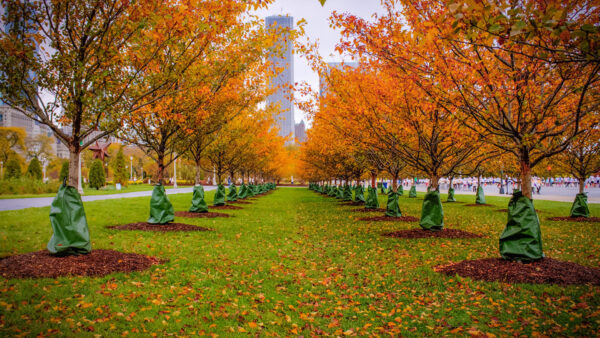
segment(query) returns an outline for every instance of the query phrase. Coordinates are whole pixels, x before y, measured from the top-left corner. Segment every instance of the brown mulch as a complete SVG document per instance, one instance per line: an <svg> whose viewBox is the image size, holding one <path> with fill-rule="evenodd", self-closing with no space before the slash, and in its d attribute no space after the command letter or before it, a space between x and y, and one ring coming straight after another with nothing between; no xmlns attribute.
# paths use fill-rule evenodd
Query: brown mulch
<svg viewBox="0 0 600 338"><path fill-rule="evenodd" d="M416 222L420 219L412 216L410 216L392 217L388 216L376 216L374 217L367 217L359 218L360 221L382 221L403 222Z"/></svg>
<svg viewBox="0 0 600 338"><path fill-rule="evenodd" d="M241 200L238 200L234 201L229 201L226 203L233 204L252 204L252 203L247 201Z"/></svg>
<svg viewBox="0 0 600 338"><path fill-rule="evenodd" d="M364 205L364 202L345 201L345 202L338 203L340 204L338 205L345 206L359 206Z"/></svg>
<svg viewBox="0 0 600 338"><path fill-rule="evenodd" d="M363 213L372 212L384 212L387 210L382 208L370 209L365 208L361 208L359 209L353 209L350 211L355 212L365 212Z"/></svg>
<svg viewBox="0 0 600 338"><path fill-rule="evenodd" d="M472 204L465 204L465 206L474 207L483 207L481 206L490 207L495 205L487 204L480 204L474 203Z"/></svg>
<svg viewBox="0 0 600 338"><path fill-rule="evenodd" d="M242 207L230 205L222 205L218 206L209 206L209 209L226 210L236 210L243 209Z"/></svg>
<svg viewBox="0 0 600 338"><path fill-rule="evenodd" d="M181 232L198 231L212 231L212 229L202 227L188 224L178 223L156 224L152 224L145 222L141 222L137 223L133 223L121 225L109 226L108 229L125 230L136 230L149 231L168 232L183 231Z"/></svg>
<svg viewBox="0 0 600 338"><path fill-rule="evenodd" d="M600 269L583 266L575 263L556 260L551 258L545 258L539 261L525 264L514 261L505 260L500 258L485 258L487 259L469 260L446 266L439 266L435 268L435 271L448 275L453 276L457 274L462 277L469 277L476 280L493 281L499 281L509 283L551 284L566 285L580 285L585 284L600 285Z"/></svg>
<svg viewBox="0 0 600 338"><path fill-rule="evenodd" d="M166 261L157 258L133 253L124 253L112 250L94 249L89 254L76 256L65 256L61 257L53 255L46 250L2 258L0 260L0 275L6 278L54 278L64 276L103 276L117 272L123 272L142 271L147 269L154 265L163 263Z"/></svg>
<svg viewBox="0 0 600 338"><path fill-rule="evenodd" d="M228 214L222 213L208 212L202 213L183 211L176 211L174 215L178 217L191 218L207 218L226 217L230 217L230 215Z"/></svg>
<svg viewBox="0 0 600 338"><path fill-rule="evenodd" d="M461 230L444 228L443 230L439 231L434 231L424 230L420 228L416 228L414 229L407 230L403 230L382 234L387 237L402 238L407 238L411 239L420 238L479 238L484 237L481 235Z"/></svg>
<svg viewBox="0 0 600 338"><path fill-rule="evenodd" d="M498 209L495 211L500 212L504 212L504 213L508 212L508 209ZM541 213L542 211L536 209L536 211L535 209L536 213Z"/></svg>
<svg viewBox="0 0 600 338"><path fill-rule="evenodd" d="M600 217L587 217L589 218L583 217L551 217L546 219L553 221L563 221L582 222L596 222L600 223Z"/></svg>

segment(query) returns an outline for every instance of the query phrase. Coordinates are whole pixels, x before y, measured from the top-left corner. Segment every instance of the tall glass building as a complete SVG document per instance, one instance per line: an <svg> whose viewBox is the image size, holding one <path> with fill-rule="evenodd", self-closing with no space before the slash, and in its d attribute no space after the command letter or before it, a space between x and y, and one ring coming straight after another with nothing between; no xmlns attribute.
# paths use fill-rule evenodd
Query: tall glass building
<svg viewBox="0 0 600 338"><path fill-rule="evenodd" d="M291 39L288 38L290 34L284 34L280 36L278 52L270 56L269 60L275 68L279 68L284 69L278 75L271 80L271 86L276 88L275 92L267 98L267 104L278 104L280 111L276 119L279 126L281 136L292 136L288 144L294 143L294 109L293 98L294 72L293 48ZM265 27L279 27L290 30L293 29L293 17L289 16L270 16L265 19Z"/></svg>

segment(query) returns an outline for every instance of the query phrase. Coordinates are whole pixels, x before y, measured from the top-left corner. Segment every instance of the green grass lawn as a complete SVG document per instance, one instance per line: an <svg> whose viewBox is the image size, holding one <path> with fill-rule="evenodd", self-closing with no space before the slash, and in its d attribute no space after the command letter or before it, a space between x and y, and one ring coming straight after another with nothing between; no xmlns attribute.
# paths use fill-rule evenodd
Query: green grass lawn
<svg viewBox="0 0 600 338"><path fill-rule="evenodd" d="M267 335L353 334L366 335L392 333L410 336L490 333L496 335L530 335L541 332L551 335L597 335L600 328L600 287L489 283L442 275L432 271L434 266L463 260L498 256L498 240L507 215L495 210L506 207L508 199L504 197L486 197L487 202L498 207L467 207L462 204L444 204L446 226L486 235L478 239L423 239L411 240L381 237L384 232L418 227L418 223L362 222L355 220L365 215L306 189L280 188L241 210L227 211L234 217L211 219L175 219L182 222L213 228L214 232L160 233L109 230L105 226L147 220L149 197L85 203L94 248L100 248L139 253L169 259L164 265L155 266L148 271L94 278L73 277L54 279L21 280L0 278L0 336L20 334L34 335L54 333L67 336L120 335L190 335L204 333L228 336L244 333ZM600 266L599 223L563 223L546 221L546 217L568 215L570 203L537 201L546 256L594 267ZM44 249L51 234L47 208L0 212L0 257ZM416 199L400 198L401 208L406 215L419 217L422 194ZM176 211L189 208L191 193L170 196ZM457 195L457 200L472 203L475 197ZM593 216L600 216L600 205L590 205ZM212 201L213 192L207 192L207 200Z"/></svg>
<svg viewBox="0 0 600 338"><path fill-rule="evenodd" d="M105 187L98 190L94 188L84 188L84 196L103 195L116 194L134 192L145 191L149 191L153 189L154 185L146 184L140 184L136 185L131 185L124 187L120 190L116 190L114 185L105 186ZM4 195L0 195L0 199L10 199L25 198L48 197L52 197L56 196L56 191L55 193L35 194ZM174 188L171 186L165 186L165 189L169 189Z"/></svg>

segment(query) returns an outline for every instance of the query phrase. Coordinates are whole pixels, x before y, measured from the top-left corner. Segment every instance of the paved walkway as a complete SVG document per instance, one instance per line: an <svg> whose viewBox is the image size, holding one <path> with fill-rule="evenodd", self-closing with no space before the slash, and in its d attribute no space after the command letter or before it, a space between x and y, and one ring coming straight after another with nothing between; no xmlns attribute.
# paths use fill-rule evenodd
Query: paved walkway
<svg viewBox="0 0 600 338"><path fill-rule="evenodd" d="M0 211L11 210L17 210L36 207L45 207L50 206L54 198L55 197L44 197L42 198L33 198L11 199L4 199L0 200ZM152 196L152 190L148 191L144 191L106 195L81 196L84 202L88 202L102 200L128 198ZM193 191L193 187L185 187L187 188L167 189L166 191L167 195L186 193L190 193ZM209 191L214 190L217 186L204 186L205 191Z"/></svg>
<svg viewBox="0 0 600 338"><path fill-rule="evenodd" d="M573 202L578 191L578 188L571 187L567 188L563 187L543 187L541 190L541 194L533 194L533 200L544 200L566 202ZM600 204L600 188L592 188L587 190L588 194L588 203L595 204ZM489 185L484 188L484 194L487 196L499 196L510 197L510 194L499 194L497 186ZM464 190L456 190L455 195L475 195L475 192ZM424 192L426 191L426 185L417 185L417 191ZM447 193L447 187L442 187L440 190L441 193ZM411 187L404 186L405 191Z"/></svg>

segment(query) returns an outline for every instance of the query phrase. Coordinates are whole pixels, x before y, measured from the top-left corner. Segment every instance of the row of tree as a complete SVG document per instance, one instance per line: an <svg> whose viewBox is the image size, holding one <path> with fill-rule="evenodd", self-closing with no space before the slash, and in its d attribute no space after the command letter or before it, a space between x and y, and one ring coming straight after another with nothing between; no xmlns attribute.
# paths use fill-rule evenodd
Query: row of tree
<svg viewBox="0 0 600 338"><path fill-rule="evenodd" d="M370 174L374 186L378 173L385 171L393 181L392 190L397 191L397 178L417 175L429 177L431 191L426 195L423 210L441 210L440 198L430 197L437 194L439 178L475 174L479 176L492 168L504 168L505 172L516 171L521 190L513 198L509 207L509 222L501 240L502 256L536 260L542 257L539 223L532 204L532 170L559 156L569 165L570 172L582 181L598 169L598 141L600 64L597 57L599 9L586 1L574 1L567 4L557 1L486 2L404 1L383 1L387 13L370 22L349 14L333 14L332 25L343 32L338 51L358 56L361 66L329 70L310 45L306 51L314 67L327 81L326 95L305 105L312 112L313 126L303 151L304 176L314 182L359 180L366 173ZM521 249L509 243L508 236L516 240L521 236Z"/></svg>

